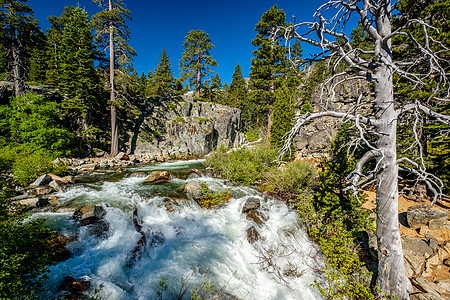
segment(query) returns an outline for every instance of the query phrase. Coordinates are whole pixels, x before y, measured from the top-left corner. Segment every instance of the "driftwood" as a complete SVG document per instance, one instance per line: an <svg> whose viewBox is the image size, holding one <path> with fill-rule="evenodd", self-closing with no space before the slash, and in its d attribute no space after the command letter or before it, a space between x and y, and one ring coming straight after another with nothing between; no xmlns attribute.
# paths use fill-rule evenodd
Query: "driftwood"
<svg viewBox="0 0 450 300"><path fill-rule="evenodd" d="M140 224L139 223L138 214L138 210L137 206L134 206L133 213L133 224L137 232L139 232L142 236L138 241L136 246L132 252L129 260L128 261L127 266L129 267L140 258L143 246L145 245L147 239L145 233L142 229L142 225Z"/></svg>

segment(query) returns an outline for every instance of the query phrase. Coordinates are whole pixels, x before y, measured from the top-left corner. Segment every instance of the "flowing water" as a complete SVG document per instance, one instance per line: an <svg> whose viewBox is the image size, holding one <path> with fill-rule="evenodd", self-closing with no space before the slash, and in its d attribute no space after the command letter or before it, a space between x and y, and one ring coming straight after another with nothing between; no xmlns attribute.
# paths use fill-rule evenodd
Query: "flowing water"
<svg viewBox="0 0 450 300"><path fill-rule="evenodd" d="M43 299L52 299L62 296L59 287L64 277L71 276L78 280L87 280L92 282L87 294L98 299L160 299L157 295L162 277L166 277L167 290L163 294L163 299L177 299L184 281L188 291L183 299L189 299L189 292L195 286L199 287L206 278L215 283L217 291L224 287L223 297L232 295L240 299L320 299L320 294L312 285L317 278L311 266L320 267L317 257L317 247L309 241L304 231L299 224L296 214L280 201L265 197L252 188L226 185L222 180L206 177L195 179L208 184L215 191L228 189L232 197L227 204L213 211L201 208L176 189L192 179L174 179L162 185L148 185L143 182L151 170L167 170L176 177L185 178L191 168L201 169L201 161L182 161L168 163L156 164L130 169L121 175L110 173L97 178L85 178L84 183L78 183L58 194L60 206L58 212L45 212L33 214L32 218L46 217L45 224L66 235L77 235L77 239L68 246L73 253L73 257L50 268L49 278L45 282L45 292L41 295ZM72 209L88 204L102 205L107 210L104 218L110 225L104 234L93 234L91 226L81 226L72 219ZM248 197L258 197L261 202L261 210L267 220L263 225L256 225L240 212ZM130 264L130 256L141 236L132 225L133 206L138 206L138 215L147 239L140 256L134 263ZM247 240L247 231L253 224L263 238L252 245Z"/></svg>

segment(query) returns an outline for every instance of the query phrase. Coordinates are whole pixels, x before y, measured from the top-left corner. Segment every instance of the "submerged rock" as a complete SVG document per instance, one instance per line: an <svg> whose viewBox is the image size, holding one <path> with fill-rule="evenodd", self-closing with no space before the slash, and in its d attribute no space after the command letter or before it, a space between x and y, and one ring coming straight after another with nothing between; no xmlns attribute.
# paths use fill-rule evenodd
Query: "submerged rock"
<svg viewBox="0 0 450 300"><path fill-rule="evenodd" d="M101 206L91 205L87 205L76 210L73 215L73 218L78 221L83 225L87 225L92 224L101 220L101 219L105 214L106 213L103 207Z"/></svg>
<svg viewBox="0 0 450 300"><path fill-rule="evenodd" d="M145 183L156 184L162 183L167 181L171 179L172 177L168 171L153 171L150 176L147 177L144 181Z"/></svg>
<svg viewBox="0 0 450 300"><path fill-rule="evenodd" d="M249 197L246 201L242 209L242 213L247 213L251 211L251 210L255 210L259 208L260 206L260 201L258 198L254 197Z"/></svg>
<svg viewBox="0 0 450 300"><path fill-rule="evenodd" d="M246 218L256 223L257 224L263 224L265 220L265 218L259 211L255 210L250 210L247 215Z"/></svg>
<svg viewBox="0 0 450 300"><path fill-rule="evenodd" d="M247 239L250 244L252 244L259 240L261 238L259 233L254 226L251 226L247 231Z"/></svg>

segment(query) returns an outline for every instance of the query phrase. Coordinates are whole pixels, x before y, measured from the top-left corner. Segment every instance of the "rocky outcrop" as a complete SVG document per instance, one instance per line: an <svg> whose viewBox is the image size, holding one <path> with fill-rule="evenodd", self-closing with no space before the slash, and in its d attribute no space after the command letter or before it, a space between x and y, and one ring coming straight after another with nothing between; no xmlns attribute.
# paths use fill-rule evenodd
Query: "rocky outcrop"
<svg viewBox="0 0 450 300"><path fill-rule="evenodd" d="M426 205L417 205L409 207L407 211L407 220L409 227L414 228L419 228L423 226L428 224L432 220L446 220L449 214L444 210L425 204Z"/></svg>
<svg viewBox="0 0 450 300"><path fill-rule="evenodd" d="M323 117L312 121L302 127L300 134L296 138L296 146L299 151L296 155L298 157L322 157L327 155L327 150L331 149L331 142L336 134L340 120L337 118L327 117ZM346 112L353 107L359 97L362 97L361 102L369 101L373 96L371 92L365 83L361 81L340 83L336 88L335 100L331 102L327 103L328 109L340 112ZM311 97L311 102L314 112L323 110L325 102L320 100L321 93L321 89L319 85L314 91ZM300 116L300 109L295 113ZM363 111L370 108L363 107Z"/></svg>
<svg viewBox="0 0 450 300"><path fill-rule="evenodd" d="M240 113L239 109L213 103L195 101L186 97L179 101L159 98L149 99L149 104L142 112L141 116L136 121L134 130L130 135L129 147L128 152L139 154L150 154L156 157L161 156L168 156L179 157L189 155L205 155L220 145L235 147L245 142L245 137L240 131Z"/></svg>

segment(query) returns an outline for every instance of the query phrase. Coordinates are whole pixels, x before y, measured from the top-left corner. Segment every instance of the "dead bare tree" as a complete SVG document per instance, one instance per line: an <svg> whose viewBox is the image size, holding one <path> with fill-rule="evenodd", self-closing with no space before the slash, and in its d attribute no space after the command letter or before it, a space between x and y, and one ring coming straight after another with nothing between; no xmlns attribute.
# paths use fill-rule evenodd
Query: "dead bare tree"
<svg viewBox="0 0 450 300"><path fill-rule="evenodd" d="M426 171L421 153L421 164L404 157L397 157L396 144L398 119L409 114L419 118L424 114L434 121L450 125L450 116L440 114L417 100L409 103L400 103L394 96L394 74L418 87L424 85L424 81L433 78L437 83L430 99L438 97L448 101L448 90L439 90L443 86L448 86L446 71L442 62L448 63L438 53L431 50L436 45L448 54L449 49L443 44L431 37L430 32L438 30L419 19L410 19L405 26L396 30L392 30L391 15L393 8L390 0L330 0L318 8L314 15L314 21L299 23L279 31L284 33L288 40L294 38L322 49L322 56L334 57L334 74L322 87L320 111L301 116L286 137L286 142L279 158L289 151L293 138L307 121L327 116L353 122L360 133L353 145L363 145L369 149L361 158L353 171L347 178L350 188L356 191L364 185L372 182L376 183L378 258L378 273L377 284L383 297L396 296L400 299L408 299L413 287L404 272L403 253L399 231L398 210L398 181L399 163L408 162L410 167L403 169L412 173L425 182L434 195L433 203L442 196L442 182ZM334 100L336 87L344 82L365 81L373 84L374 99L364 103L360 97L349 111L341 112L330 110L328 104ZM373 42L373 50L365 50L352 47L349 38L344 32L345 25L355 14ZM392 53L392 38L399 35L406 36L418 49L421 57L415 57L414 61L393 62ZM408 26L419 26L424 37L419 40L406 30ZM413 73L411 68L419 64L427 66L428 70L419 74ZM343 62L349 68L343 72L336 72L336 66ZM416 143L420 145L416 127L421 122L415 122L413 126ZM376 164L371 170L367 170L367 163L374 160ZM371 106L370 113L362 111L363 106ZM369 139L368 134L375 138Z"/></svg>

